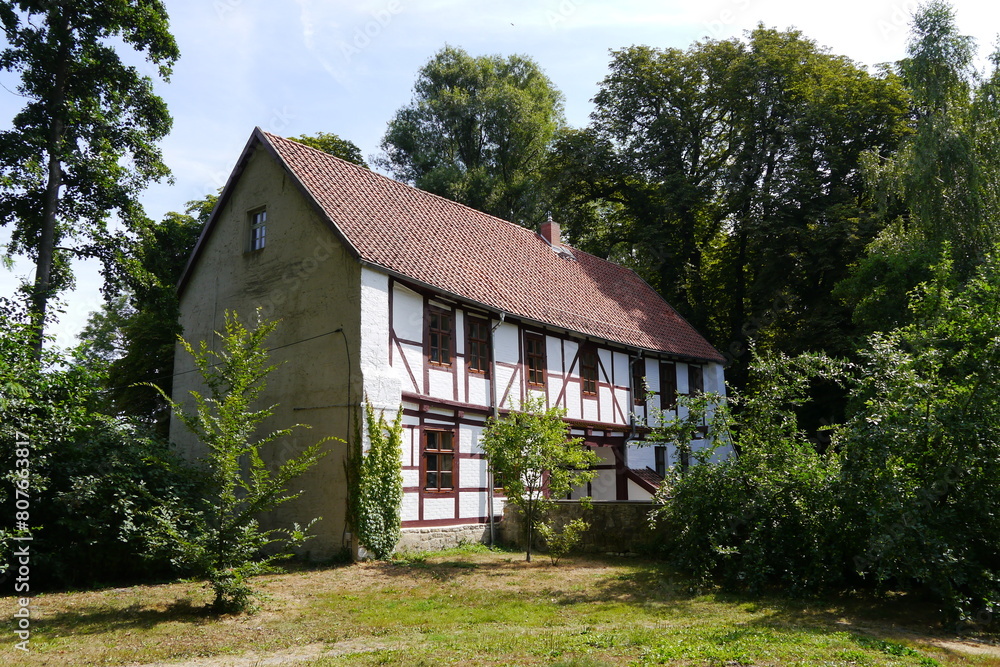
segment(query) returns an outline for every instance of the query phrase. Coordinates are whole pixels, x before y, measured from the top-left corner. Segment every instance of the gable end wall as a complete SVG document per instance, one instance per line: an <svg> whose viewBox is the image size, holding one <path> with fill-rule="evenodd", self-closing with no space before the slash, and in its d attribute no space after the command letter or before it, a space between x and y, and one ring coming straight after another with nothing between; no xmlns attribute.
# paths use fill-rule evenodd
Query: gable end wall
<svg viewBox="0 0 1000 667"><path fill-rule="evenodd" d="M220 348L213 332L223 330L225 310L236 311L245 323L258 308L265 317L282 320L269 341L271 363L279 367L269 375L259 408L274 405L274 415L262 425L262 433L299 424L311 425L311 429L298 429L263 453L265 461L277 465L328 435L345 440L353 433L353 413L361 395L360 315L361 267L312 208L281 167L266 150L256 149L239 178L230 185L231 191L181 293L181 320L184 338L196 346L205 339L213 350ZM323 517L315 526L316 538L306 544L310 556L322 559L337 554L344 545L346 493L343 462L347 446L338 441L325 444L329 454L293 485L292 491L303 490L301 497L282 506L265 520L265 527L289 527L292 521L307 522L313 517ZM178 346L175 352L174 397L190 406L189 390L205 391L189 355ZM249 253L249 212L266 206L267 214L266 247ZM203 456L206 450L175 418L171 425L171 438L191 460Z"/></svg>

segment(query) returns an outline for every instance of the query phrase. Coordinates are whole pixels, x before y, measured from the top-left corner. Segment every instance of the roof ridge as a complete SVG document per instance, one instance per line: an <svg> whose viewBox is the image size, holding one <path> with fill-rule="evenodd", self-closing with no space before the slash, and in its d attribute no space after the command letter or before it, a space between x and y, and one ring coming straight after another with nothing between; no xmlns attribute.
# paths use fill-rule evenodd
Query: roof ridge
<svg viewBox="0 0 1000 667"><path fill-rule="evenodd" d="M538 231L517 223L480 210L468 205L428 191L396 179L372 169L366 168L339 157L296 141L292 139L261 130L268 139L294 143L327 158L331 158L348 165L355 169L381 178L396 186L407 188L418 192L425 196L431 197L443 202L447 205L460 207L479 215L487 217L516 229L525 231L538 237ZM575 246L567 243L568 247L578 250ZM603 258L590 254L597 259Z"/></svg>
<svg viewBox="0 0 1000 667"><path fill-rule="evenodd" d="M393 178L387 175L360 165L286 137L274 134L261 129L261 133L271 140L293 143L297 146L314 152L320 156L340 162L363 174L372 175L384 180L396 187L403 187L420 193L424 196L432 197L448 205L463 208L476 214L495 220L516 230L540 237L539 231L475 208L448 198ZM560 244L568 247L577 253L581 253L601 262L636 273L638 277L642 279L634 269L589 252L573 244L564 242L560 239Z"/></svg>
<svg viewBox="0 0 1000 667"><path fill-rule="evenodd" d="M279 140L285 142L293 143L300 147L316 153L319 155L336 160L357 170L384 177L385 176L368 168L322 150L307 145L294 139L274 134L265 130L261 130L261 134L265 135L270 140Z"/></svg>

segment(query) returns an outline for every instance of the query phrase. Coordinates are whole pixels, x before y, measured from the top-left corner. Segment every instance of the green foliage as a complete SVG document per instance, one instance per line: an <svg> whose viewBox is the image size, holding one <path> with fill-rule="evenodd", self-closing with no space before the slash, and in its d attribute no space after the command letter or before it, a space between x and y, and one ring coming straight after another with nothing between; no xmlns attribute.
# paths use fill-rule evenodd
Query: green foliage
<svg viewBox="0 0 1000 667"><path fill-rule="evenodd" d="M916 590L935 597L948 617L965 621L989 620L1000 602L1000 562L995 537L1000 528L1000 370L1000 260L990 254L967 284L957 282L947 246L941 263L929 270L932 276L911 298L912 323L871 337L856 368L815 355L791 359L766 355L755 361L752 391L734 398L738 408L736 423L729 427L740 454L717 465L693 466L685 475L672 475L662 490L659 516L670 525L667 551L676 564L704 578L717 577L729 587L759 589L775 583L792 590L809 591L864 582L881 590ZM820 448L799 429L796 417L815 378L850 384L851 415L847 423L834 429L830 445Z"/></svg>
<svg viewBox="0 0 1000 667"><path fill-rule="evenodd" d="M855 413L837 440L843 451L844 522L856 528L854 566L877 586L921 587L942 601L948 614L971 620L976 614L993 613L1000 601L1000 560L995 537L1000 529L1000 379L1000 261L991 254L965 286L955 287L952 263L947 259L932 269L933 279L916 290L910 306L914 322L887 333L873 335L865 352L854 394Z"/></svg>
<svg viewBox="0 0 1000 667"><path fill-rule="evenodd" d="M262 554L270 544L285 549L302 544L313 521L305 529L296 524L291 530L263 530L259 524L259 516L300 495L287 489L289 483L314 466L325 453L320 448L325 438L272 469L261 456L263 449L288 437L296 426L258 435L260 425L273 414L273 406L257 410L252 409L265 387L265 377L276 367L267 365L266 341L278 322L262 320L249 329L241 323L235 313L225 312L225 330L218 334L221 351L213 351L205 340L196 348L181 338L182 347L194 358L195 366L209 390L209 396L191 390L195 411L187 413L177 401L166 397L179 420L207 446L208 508L200 513L173 514L167 507L158 513L163 531L158 547L171 552L176 560L208 579L215 594L213 609L218 612L238 612L248 609L255 594L248 578L267 571L274 560L290 556L285 552Z"/></svg>
<svg viewBox="0 0 1000 667"><path fill-rule="evenodd" d="M896 64L896 71L910 94L912 109L911 131L893 154L866 154L864 165L868 188L884 228L849 279L840 288L840 294L854 309L854 319L866 332L884 331L907 322L909 315L905 294L930 277L927 270L947 244L957 280L967 280L1000 237L994 213L1000 203L1000 158L997 135L1000 116L996 93L1000 74L995 59L993 74L982 81L973 66L975 48L973 39L958 33L953 9L946 3L936 0L921 6L914 16L907 57Z"/></svg>
<svg viewBox="0 0 1000 667"><path fill-rule="evenodd" d="M545 408L542 398L529 398L523 402L520 411L511 411L506 417L488 420L482 441L482 446L498 484L503 486L507 500L520 511L526 534L526 560L530 561L534 532L552 505L553 499L562 497L595 478L597 472L590 468L601 461L596 453L581 444L581 438L569 438L569 428L562 418L566 412L558 407Z"/></svg>
<svg viewBox="0 0 1000 667"><path fill-rule="evenodd" d="M0 69L21 75L17 92L28 101L0 137L0 222L13 224L9 253L24 253L36 261L35 282L31 289L32 324L36 327L35 357L39 355L49 299L73 283L69 260L74 257L100 257L108 271L117 264L124 235L107 227L112 212L127 232L141 228L145 220L137 196L143 186L169 176L156 143L169 132L172 122L163 100L154 93L152 80L121 60L116 49L132 48L157 67L160 78L167 79L180 52L168 29L167 13L161 0L88 0L70 3L41 0L20 0L0 5L6 47L0 54Z"/></svg>
<svg viewBox="0 0 1000 667"><path fill-rule="evenodd" d="M848 59L828 53L796 31L778 31L759 26L744 39L706 40L683 50L633 46L613 52L609 71L596 95L593 122L586 130L563 133L558 139L547 169L555 194L554 210L570 237L584 249L634 268L720 349L738 361L726 370L729 381L738 388L746 382L745 350L751 337L763 346L793 354L813 348L844 354L851 348L850 313L830 293L876 232L859 199L864 191L859 162L865 149L881 155L894 147L905 130L906 96L896 77L869 74Z"/></svg>
<svg viewBox="0 0 1000 667"><path fill-rule="evenodd" d="M541 167L554 134L562 125L562 95L532 59L520 55L472 57L461 48L445 47L418 72L412 103L396 112L381 143L384 155L376 162L403 181L486 212L528 226L540 224L546 218L541 189Z"/></svg>
<svg viewBox="0 0 1000 667"><path fill-rule="evenodd" d="M558 565L559 560L570 553L582 538L583 534L590 528L590 524L581 518L576 518L566 523L557 529L551 522L538 525L538 533L544 543L553 566Z"/></svg>
<svg viewBox="0 0 1000 667"><path fill-rule="evenodd" d="M387 423L382 412L377 417L373 406L366 401L364 415L365 426L369 445L367 451L363 451L363 441L359 423L348 459L345 463L349 490L349 522L356 534L359 542L378 560L389 559L401 535L401 506L403 497L402 462L402 409L400 408L392 425Z"/></svg>
<svg viewBox="0 0 1000 667"><path fill-rule="evenodd" d="M320 132L313 135L301 135L297 137L290 137L291 140L321 151L368 169L369 167L363 156L359 147L351 141L343 139L332 133Z"/></svg>
<svg viewBox="0 0 1000 667"><path fill-rule="evenodd" d="M63 354L45 349L39 367L25 351L31 349L34 333L26 323L27 315L0 303L0 406L0 468L5 471L0 481L0 504L11 509L0 517L0 567L6 569L13 535L17 533L14 486L17 458L29 461L28 524L31 534L31 590L113 583L128 583L179 574L166 559L148 552L148 541L157 525L148 515L161 506L196 505L199 491L198 477L182 464L167 442L148 435L139 423L101 415L103 376L89 368L69 365Z"/></svg>
<svg viewBox="0 0 1000 667"><path fill-rule="evenodd" d="M160 223L147 225L109 279L119 292L107 300L100 310L92 313L79 337L83 344L77 352L77 361L106 374L104 411L110 414L124 415L141 420L165 438L169 429L169 406L149 384L164 383L173 375L174 352L177 336L182 333L178 322L179 304L175 287L200 234L218 198L215 194L188 203L184 214L169 212Z"/></svg>
<svg viewBox="0 0 1000 667"><path fill-rule="evenodd" d="M673 468L657 496L662 504L652 515L668 524L665 553L678 566L705 581L716 578L729 587L758 591L775 583L796 592L843 583L847 559L840 537L845 533L835 495L840 470L839 457L831 450L821 455L798 423L797 410L807 401L812 380L818 377L843 382L846 370L843 365L821 355L801 355L795 358L768 354L757 357L751 368L751 389L728 400L740 407L735 424L728 410L716 410L708 431L713 446L700 452L701 465ZM690 434L681 424L668 423L650 437L662 441L675 440L680 446ZM706 463L713 447L731 441L740 453L714 465Z"/></svg>

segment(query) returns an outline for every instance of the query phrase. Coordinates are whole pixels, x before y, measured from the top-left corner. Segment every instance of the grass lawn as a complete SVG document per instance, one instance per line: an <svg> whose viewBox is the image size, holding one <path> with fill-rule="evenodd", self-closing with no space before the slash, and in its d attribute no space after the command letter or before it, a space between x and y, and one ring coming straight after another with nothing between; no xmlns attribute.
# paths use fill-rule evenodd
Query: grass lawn
<svg viewBox="0 0 1000 667"><path fill-rule="evenodd" d="M7 665L133 665L169 663L216 667L235 665L560 665L564 666L637 665L1000 665L1000 649L980 642L961 640L934 626L932 611L902 599L890 603L858 600L795 601L741 597L691 590L663 564L648 561L573 558L554 568L544 556L527 564L521 554L465 549L387 563L370 563L264 576L256 584L270 595L256 615L213 618L201 611L211 596L198 582L40 595L33 599L30 654L15 651L12 624L7 622L0 663ZM16 605L13 598L0 598L0 614L10 620Z"/></svg>

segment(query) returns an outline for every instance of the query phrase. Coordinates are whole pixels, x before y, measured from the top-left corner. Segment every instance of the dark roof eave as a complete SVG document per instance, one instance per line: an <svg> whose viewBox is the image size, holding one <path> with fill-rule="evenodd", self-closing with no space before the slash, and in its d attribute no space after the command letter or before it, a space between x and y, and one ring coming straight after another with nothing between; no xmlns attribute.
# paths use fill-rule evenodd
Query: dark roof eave
<svg viewBox="0 0 1000 667"><path fill-rule="evenodd" d="M671 351L641 347L605 338L535 319L523 314L500 309L495 306L470 299L421 280L363 258L359 256L358 261L363 266L386 274L394 278L414 284L424 289L438 293L455 302L476 306L478 308L512 317L537 327L565 331L586 338L602 340L630 351L641 353L648 353L680 359L718 363L724 363L724 359L721 355L717 358L712 358L689 355L681 355Z"/></svg>

